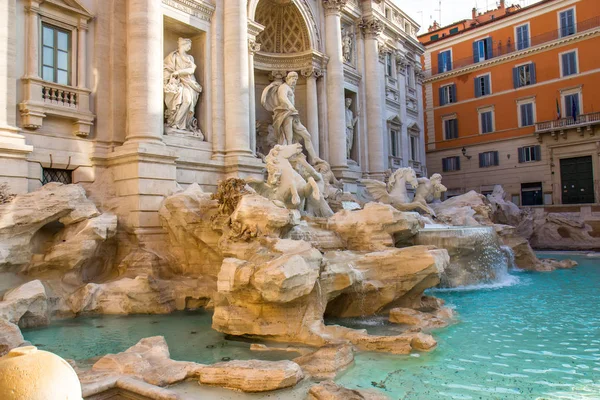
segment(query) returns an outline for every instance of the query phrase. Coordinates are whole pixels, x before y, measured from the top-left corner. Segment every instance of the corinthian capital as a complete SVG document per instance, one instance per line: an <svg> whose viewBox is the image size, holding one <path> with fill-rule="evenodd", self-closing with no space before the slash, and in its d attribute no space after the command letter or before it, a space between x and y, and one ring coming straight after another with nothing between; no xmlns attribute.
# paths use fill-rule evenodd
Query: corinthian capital
<svg viewBox="0 0 600 400"><path fill-rule="evenodd" d="M308 78L312 76L313 77L318 78L322 76L322 72L319 68L315 67L311 67L303 69L301 71L302 76Z"/></svg>
<svg viewBox="0 0 600 400"><path fill-rule="evenodd" d="M343 9L347 2L347 0L322 0L324 9L326 14L335 13L340 13L342 9Z"/></svg>
<svg viewBox="0 0 600 400"><path fill-rule="evenodd" d="M383 30L384 26L382 22L374 17L368 18L363 18L359 24L359 26L363 32L364 36L372 36L377 37Z"/></svg>

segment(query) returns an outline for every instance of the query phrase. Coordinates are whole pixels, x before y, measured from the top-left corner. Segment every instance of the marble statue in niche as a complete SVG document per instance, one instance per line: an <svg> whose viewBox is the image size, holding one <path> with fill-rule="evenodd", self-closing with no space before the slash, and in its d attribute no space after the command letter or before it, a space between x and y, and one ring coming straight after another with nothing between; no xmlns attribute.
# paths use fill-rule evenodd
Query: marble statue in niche
<svg viewBox="0 0 600 400"><path fill-rule="evenodd" d="M348 30L346 30L342 38L342 49L343 59L345 63L353 64L353 50L354 45L353 34Z"/></svg>
<svg viewBox="0 0 600 400"><path fill-rule="evenodd" d="M284 82L276 80L264 89L261 98L261 103L266 110L273 113L273 126L277 140L280 145L289 145L293 143L303 142L304 148L307 152L309 162L313 165L320 160L315 151L311 139L311 135L299 119L299 113L295 106L295 96L294 91L298 78L298 74L293 71L287 74Z"/></svg>
<svg viewBox="0 0 600 400"><path fill-rule="evenodd" d="M164 94L166 127L165 132L167 134L177 133L197 136L204 140L204 136L198 126L198 122L195 116L195 109L202 87L197 81L194 75L196 69L196 65L192 56L186 53L191 50L191 39L185 38L178 38L178 49L170 53L164 60L163 79L164 77Z"/></svg>
<svg viewBox="0 0 600 400"><path fill-rule="evenodd" d="M351 109L352 99L350 98L346 98L345 101L346 108L345 112L346 126L346 141L347 159L351 159L351 151L353 146L354 136L355 127L359 117L355 117Z"/></svg>

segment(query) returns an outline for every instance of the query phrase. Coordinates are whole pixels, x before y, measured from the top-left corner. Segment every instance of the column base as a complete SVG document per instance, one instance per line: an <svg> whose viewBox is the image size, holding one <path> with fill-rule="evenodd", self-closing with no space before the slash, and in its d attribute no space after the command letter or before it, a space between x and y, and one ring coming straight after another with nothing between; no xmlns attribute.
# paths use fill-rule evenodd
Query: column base
<svg viewBox="0 0 600 400"><path fill-rule="evenodd" d="M18 194L28 193L28 166L27 157L33 150L33 146L26 144L25 137L19 133L19 128L8 126L4 126L0 128L0 164L3 166L0 169L0 181L7 184L11 193Z"/></svg>
<svg viewBox="0 0 600 400"><path fill-rule="evenodd" d="M226 178L233 177L245 178L250 176L258 178L262 178L264 174L265 165L260 158L255 157L250 151L228 152L224 157L225 173Z"/></svg>

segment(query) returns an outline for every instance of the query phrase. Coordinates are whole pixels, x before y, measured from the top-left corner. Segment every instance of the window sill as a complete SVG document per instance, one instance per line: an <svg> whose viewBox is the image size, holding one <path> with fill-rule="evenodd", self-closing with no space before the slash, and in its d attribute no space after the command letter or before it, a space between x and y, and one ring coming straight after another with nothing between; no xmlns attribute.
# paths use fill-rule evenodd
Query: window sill
<svg viewBox="0 0 600 400"><path fill-rule="evenodd" d="M88 89L59 84L43 80L38 77L22 77L24 91L23 100L19 105L23 127L30 129L38 129L42 127L44 118L49 115L65 118L73 121L73 134L80 137L86 137L89 135L95 116L89 109L89 99L91 91Z"/></svg>

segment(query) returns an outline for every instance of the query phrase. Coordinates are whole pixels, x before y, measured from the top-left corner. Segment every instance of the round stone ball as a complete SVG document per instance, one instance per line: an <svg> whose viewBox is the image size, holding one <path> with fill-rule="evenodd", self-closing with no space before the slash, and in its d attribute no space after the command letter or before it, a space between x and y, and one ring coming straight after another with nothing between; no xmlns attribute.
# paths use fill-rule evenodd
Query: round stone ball
<svg viewBox="0 0 600 400"><path fill-rule="evenodd" d="M72 400L82 400L81 386L77 374L69 364L62 358L52 353L38 349L32 345L13 349L7 354L0 358L0 400L47 400L51 399Z"/></svg>

